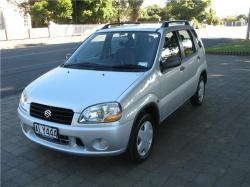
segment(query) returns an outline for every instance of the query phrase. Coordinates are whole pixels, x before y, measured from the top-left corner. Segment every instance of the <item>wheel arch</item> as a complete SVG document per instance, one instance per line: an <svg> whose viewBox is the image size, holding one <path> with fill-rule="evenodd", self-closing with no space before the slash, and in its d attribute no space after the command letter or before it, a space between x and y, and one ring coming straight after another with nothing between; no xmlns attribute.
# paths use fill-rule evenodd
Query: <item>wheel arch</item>
<svg viewBox="0 0 250 187"><path fill-rule="evenodd" d="M140 109L137 113L134 119L134 123L136 123L141 116L142 118L142 115L146 113L151 114L152 117L154 121L157 125L160 123L160 114L159 109L156 103L152 102L151 102L147 104Z"/></svg>
<svg viewBox="0 0 250 187"><path fill-rule="evenodd" d="M205 70L203 70L200 75L200 77L203 76L204 78L205 83L207 83L207 71Z"/></svg>

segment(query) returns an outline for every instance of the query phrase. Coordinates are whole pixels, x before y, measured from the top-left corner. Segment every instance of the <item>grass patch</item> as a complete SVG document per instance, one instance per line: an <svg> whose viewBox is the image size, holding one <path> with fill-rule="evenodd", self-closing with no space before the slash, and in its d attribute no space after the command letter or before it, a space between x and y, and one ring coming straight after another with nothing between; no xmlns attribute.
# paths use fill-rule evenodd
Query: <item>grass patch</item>
<svg viewBox="0 0 250 187"><path fill-rule="evenodd" d="M250 56L250 43L249 39L247 42L246 40L244 41L235 42L226 44L221 44L206 48L206 53L217 54L221 53L222 54L226 53L239 54L249 54Z"/></svg>

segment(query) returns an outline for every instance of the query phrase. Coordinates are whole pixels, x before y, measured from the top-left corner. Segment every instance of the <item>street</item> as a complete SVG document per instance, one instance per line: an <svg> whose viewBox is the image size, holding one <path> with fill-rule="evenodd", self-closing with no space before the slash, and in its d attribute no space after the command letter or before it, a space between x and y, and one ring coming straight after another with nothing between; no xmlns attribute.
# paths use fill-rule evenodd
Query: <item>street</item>
<svg viewBox="0 0 250 187"><path fill-rule="evenodd" d="M12 49L2 50L1 59L1 73L2 77L1 96L4 97L16 94L22 91L25 86L35 79L51 69L63 63L65 59L65 54L73 52L75 48L80 44L78 43L69 43L67 44L53 45L37 47L32 47L16 49Z"/></svg>
<svg viewBox="0 0 250 187"><path fill-rule="evenodd" d="M31 142L22 134L16 111L21 90L30 82L52 68L63 63L65 54L73 51L77 44L65 44L19 49L3 50L1 58L2 95L1 130L1 166L2 186L10 187L21 186L73 186L77 185L82 186L182 186L188 187L203 186L223 187L237 186L246 187L250 186L250 118L249 114L250 108L250 57L223 56L207 55L208 68L209 72L205 101L202 107L195 108L188 102L168 118L157 130L154 150L149 160L139 165L134 165L127 161L124 156L91 158L70 155L50 150Z"/></svg>

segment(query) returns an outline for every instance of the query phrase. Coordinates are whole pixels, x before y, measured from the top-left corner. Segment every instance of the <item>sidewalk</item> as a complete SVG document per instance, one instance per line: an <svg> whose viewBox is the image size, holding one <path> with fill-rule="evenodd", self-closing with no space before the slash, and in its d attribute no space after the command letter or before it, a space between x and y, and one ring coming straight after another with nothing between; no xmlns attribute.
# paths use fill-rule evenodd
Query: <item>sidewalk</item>
<svg viewBox="0 0 250 187"><path fill-rule="evenodd" d="M87 36L88 35L84 35L80 36L64 37L49 38L45 38L29 39L18 40L6 41L1 41L1 43L0 45L1 49L7 49L22 48L33 47L37 47L45 45L56 44L71 43L75 43L82 42Z"/></svg>

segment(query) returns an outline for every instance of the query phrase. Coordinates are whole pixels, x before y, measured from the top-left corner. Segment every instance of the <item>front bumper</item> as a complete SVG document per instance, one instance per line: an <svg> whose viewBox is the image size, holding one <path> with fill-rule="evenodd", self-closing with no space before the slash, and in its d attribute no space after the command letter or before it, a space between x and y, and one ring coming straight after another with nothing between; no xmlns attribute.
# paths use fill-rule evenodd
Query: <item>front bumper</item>
<svg viewBox="0 0 250 187"><path fill-rule="evenodd" d="M120 124L119 122L111 123L107 125L99 124L95 124L86 126L82 125L83 126L65 125L47 121L32 117L22 110L23 109L18 108L18 114L24 135L32 141L52 149L73 154L91 156L117 155L122 153L126 151L127 146L129 139L132 126L132 121L128 122L124 124ZM59 130L59 134L65 137L69 140L67 144L56 143L40 137L35 134L33 129L34 123L37 123L60 129ZM105 149L94 146L99 142L105 142ZM80 139L83 144L76 143Z"/></svg>

